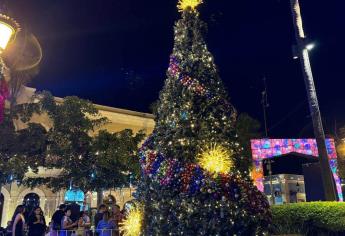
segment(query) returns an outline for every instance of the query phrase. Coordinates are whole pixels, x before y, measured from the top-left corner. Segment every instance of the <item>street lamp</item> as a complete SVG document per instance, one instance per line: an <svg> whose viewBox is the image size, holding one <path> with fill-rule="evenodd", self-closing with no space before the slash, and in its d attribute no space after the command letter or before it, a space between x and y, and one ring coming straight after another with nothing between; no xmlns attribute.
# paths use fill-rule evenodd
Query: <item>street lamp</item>
<svg viewBox="0 0 345 236"><path fill-rule="evenodd" d="M6 15L0 14L0 53L2 53L6 48L8 44L13 37L20 29L19 24L14 20Z"/></svg>
<svg viewBox="0 0 345 236"><path fill-rule="evenodd" d="M299 43L301 45L293 45L292 47L293 59L298 59L300 56L300 51L306 49L308 51L310 51L314 49L315 47L315 43L311 42L310 40L306 38L302 38Z"/></svg>
<svg viewBox="0 0 345 236"><path fill-rule="evenodd" d="M7 23L0 22L0 50L3 51L6 47L11 38L15 31L10 25L6 24Z"/></svg>
<svg viewBox="0 0 345 236"><path fill-rule="evenodd" d="M310 51L315 47L315 44L311 43L307 45L306 44L306 48L309 52Z"/></svg>

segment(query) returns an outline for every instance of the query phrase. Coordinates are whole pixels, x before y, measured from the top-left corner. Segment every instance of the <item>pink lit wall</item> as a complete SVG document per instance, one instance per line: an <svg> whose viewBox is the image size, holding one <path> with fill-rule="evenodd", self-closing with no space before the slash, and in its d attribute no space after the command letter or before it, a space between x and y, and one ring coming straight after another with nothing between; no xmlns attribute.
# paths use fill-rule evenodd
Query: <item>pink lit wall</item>
<svg viewBox="0 0 345 236"><path fill-rule="evenodd" d="M263 183L263 171L262 160L290 153L298 153L313 156L316 158L318 157L318 151L316 141L315 139L255 139L251 141L252 156L254 168L252 174L254 180L256 185L262 192L264 188ZM340 180L337 174L337 156L334 141L333 139L326 139L326 146L330 165L336 185L338 194L340 201L343 201L343 197L341 189L341 185Z"/></svg>

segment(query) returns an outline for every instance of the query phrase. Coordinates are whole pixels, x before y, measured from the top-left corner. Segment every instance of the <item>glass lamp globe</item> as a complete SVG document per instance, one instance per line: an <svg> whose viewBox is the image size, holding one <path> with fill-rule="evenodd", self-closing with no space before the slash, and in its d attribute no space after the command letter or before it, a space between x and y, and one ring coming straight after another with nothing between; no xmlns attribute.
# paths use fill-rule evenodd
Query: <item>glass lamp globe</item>
<svg viewBox="0 0 345 236"><path fill-rule="evenodd" d="M16 33L20 31L20 25L13 19L7 16L0 13L0 53L4 51L12 38Z"/></svg>
<svg viewBox="0 0 345 236"><path fill-rule="evenodd" d="M12 36L15 32L14 28L7 24L8 23L2 22L0 19L0 51L2 51L6 49L6 47Z"/></svg>

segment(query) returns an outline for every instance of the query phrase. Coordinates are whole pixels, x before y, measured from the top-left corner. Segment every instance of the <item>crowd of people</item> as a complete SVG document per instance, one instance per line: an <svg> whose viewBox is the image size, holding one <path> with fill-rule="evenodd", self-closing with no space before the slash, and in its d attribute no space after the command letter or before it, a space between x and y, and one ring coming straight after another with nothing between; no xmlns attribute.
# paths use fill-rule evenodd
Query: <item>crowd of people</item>
<svg viewBox="0 0 345 236"><path fill-rule="evenodd" d="M109 207L103 204L99 205L97 213L94 215L92 223L88 212L78 210L80 209L79 205L69 205L61 204L52 217L51 221L47 226L42 209L38 206L33 208L30 213L26 212L26 207L23 205L18 205L13 215L12 220L8 222L6 229L2 229L3 235L10 236L120 236L119 226L124 217L123 211L121 211L120 206L116 205Z"/></svg>

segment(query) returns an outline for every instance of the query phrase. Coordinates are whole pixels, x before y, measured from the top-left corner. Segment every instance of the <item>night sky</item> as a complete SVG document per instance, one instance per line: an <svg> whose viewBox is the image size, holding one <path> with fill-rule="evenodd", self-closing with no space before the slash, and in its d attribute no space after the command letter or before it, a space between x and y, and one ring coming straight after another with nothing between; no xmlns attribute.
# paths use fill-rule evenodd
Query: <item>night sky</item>
<svg viewBox="0 0 345 236"><path fill-rule="evenodd" d="M49 90L56 96L76 95L98 104L140 111L149 113L149 105L158 98L158 94L163 85L165 75L173 45L173 24L180 17L176 9L176 0L14 0L10 0L7 4L12 15L39 38L44 51L44 56L40 73L29 85L42 90ZM289 0L206 0L200 8L201 16L209 25L209 30L206 38L209 49L214 55L220 74L228 89L231 101L240 112L246 112L262 122L261 93L263 86L262 77L267 78L269 100L268 119L270 137L310 137L312 133L304 84L299 61L292 59L291 45L295 42ZM339 125L345 123L344 67L345 43L345 2L341 0L300 0L306 34L316 43L316 47L310 54L321 110L328 134L333 132L335 122Z"/></svg>

